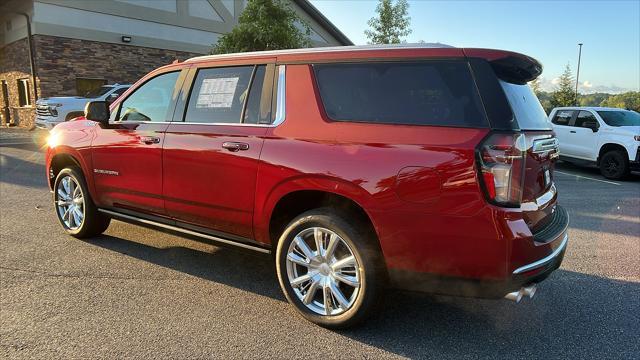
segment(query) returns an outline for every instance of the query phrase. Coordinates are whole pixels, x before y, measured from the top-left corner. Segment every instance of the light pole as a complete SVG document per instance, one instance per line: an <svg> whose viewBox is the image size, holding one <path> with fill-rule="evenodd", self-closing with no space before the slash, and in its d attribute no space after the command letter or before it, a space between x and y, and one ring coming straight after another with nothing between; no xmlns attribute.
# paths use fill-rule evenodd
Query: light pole
<svg viewBox="0 0 640 360"><path fill-rule="evenodd" d="M576 81L575 90L575 105L578 105L578 93L579 75L580 71L581 55L581 51L583 44L584 43L578 43L579 47L579 55L577 69Z"/></svg>

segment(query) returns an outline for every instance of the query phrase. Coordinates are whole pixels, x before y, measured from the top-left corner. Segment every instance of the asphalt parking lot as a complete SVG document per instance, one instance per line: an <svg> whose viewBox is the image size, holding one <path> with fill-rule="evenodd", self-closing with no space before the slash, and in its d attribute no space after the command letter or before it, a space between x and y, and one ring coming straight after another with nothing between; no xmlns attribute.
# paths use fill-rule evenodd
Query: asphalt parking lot
<svg viewBox="0 0 640 360"><path fill-rule="evenodd" d="M0 358L304 358L541 358L638 358L640 351L640 175L628 181L606 181L597 171L559 163L555 177L561 204L567 208L571 217L569 246L561 268L539 287L535 299L515 302L431 296L425 294L390 291L384 312L362 326L348 331L332 332L313 325L299 318L281 295L269 257L217 247L115 221L103 236L83 242L64 235L55 217L44 176L42 152L25 140L0 141Z"/></svg>

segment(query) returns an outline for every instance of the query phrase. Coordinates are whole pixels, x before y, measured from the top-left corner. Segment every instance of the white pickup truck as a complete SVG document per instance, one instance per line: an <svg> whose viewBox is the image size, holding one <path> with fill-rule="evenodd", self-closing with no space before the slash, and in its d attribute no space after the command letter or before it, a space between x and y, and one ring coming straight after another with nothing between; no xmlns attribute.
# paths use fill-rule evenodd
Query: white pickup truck
<svg viewBox="0 0 640 360"><path fill-rule="evenodd" d="M594 165L599 167L602 175L610 179L621 179L627 176L630 171L640 171L640 116L638 112L615 108L591 107L559 107L552 110L549 116L559 143L560 159L577 164Z"/></svg>
<svg viewBox="0 0 640 360"><path fill-rule="evenodd" d="M85 96L59 97L41 98L36 103L36 119L35 121L36 127L49 130L59 123L84 115L84 108L87 102L92 101L103 101L112 102L128 89L132 85L126 84L114 84L112 85L105 85L87 93Z"/></svg>

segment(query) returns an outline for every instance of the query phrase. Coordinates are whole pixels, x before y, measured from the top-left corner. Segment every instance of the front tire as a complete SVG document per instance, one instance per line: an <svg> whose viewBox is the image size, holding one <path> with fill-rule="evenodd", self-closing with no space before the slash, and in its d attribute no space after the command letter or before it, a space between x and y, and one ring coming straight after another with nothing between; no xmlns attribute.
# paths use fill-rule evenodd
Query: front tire
<svg viewBox="0 0 640 360"><path fill-rule="evenodd" d="M600 168L601 174L605 177L609 179L615 180L619 180L625 178L629 173L629 165L628 160L625 153L621 151L613 150L615 151L610 151L604 154L600 160Z"/></svg>
<svg viewBox="0 0 640 360"><path fill-rule="evenodd" d="M54 185L54 205L57 217L61 225L68 234L77 238L85 238L95 236L104 232L108 227L110 223L110 218L98 211L89 194L84 177L79 169L75 167L69 167L60 171L56 178Z"/></svg>
<svg viewBox="0 0 640 360"><path fill-rule="evenodd" d="M364 226L352 225L330 208L322 208L309 211L297 217L286 228L278 243L276 254L276 265L279 282L287 299L304 318L318 325L329 328L344 328L352 326L363 320L372 312L379 301L385 285L384 263L374 235Z"/></svg>

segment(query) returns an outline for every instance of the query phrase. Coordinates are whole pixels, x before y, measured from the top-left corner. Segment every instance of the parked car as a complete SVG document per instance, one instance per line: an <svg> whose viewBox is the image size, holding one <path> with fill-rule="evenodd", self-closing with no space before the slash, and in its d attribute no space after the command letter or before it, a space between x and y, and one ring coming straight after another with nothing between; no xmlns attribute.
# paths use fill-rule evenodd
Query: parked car
<svg viewBox="0 0 640 360"><path fill-rule="evenodd" d="M549 117L559 142L560 156L562 160L578 164L589 165L594 165L600 168L602 175L610 179L621 179L627 176L631 170L640 171L640 114L634 111L615 108L593 107L560 107L552 110Z"/></svg>
<svg viewBox="0 0 640 360"><path fill-rule="evenodd" d="M132 85L128 84L115 84L111 85L105 85L93 90L82 96L41 98L36 103L36 119L35 121L36 127L49 130L59 123L84 115L84 108L87 102L92 101L103 101L112 102L128 89Z"/></svg>
<svg viewBox="0 0 640 360"><path fill-rule="evenodd" d="M143 78L109 107L101 101L88 103L85 118L61 124L53 130L45 161L57 216L66 233L83 239L104 232L113 218L273 255L280 285L287 299L304 318L326 327L347 327L369 316L388 286L446 294L519 300L524 296L533 296L535 285L560 266L567 243L568 213L558 204L553 172L558 147L544 110L526 83L541 74L541 64L527 56L507 51L424 46L368 46L262 52L198 57L157 69Z"/></svg>

